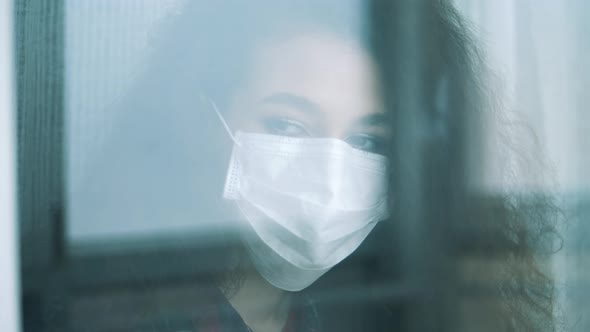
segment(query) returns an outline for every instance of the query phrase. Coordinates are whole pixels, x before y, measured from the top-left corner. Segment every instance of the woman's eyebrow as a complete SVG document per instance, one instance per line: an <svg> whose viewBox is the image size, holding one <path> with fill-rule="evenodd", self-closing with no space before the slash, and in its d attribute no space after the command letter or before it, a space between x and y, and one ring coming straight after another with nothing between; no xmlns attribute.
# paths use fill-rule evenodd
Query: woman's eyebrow
<svg viewBox="0 0 590 332"><path fill-rule="evenodd" d="M311 113L315 115L322 113L319 106L310 100L302 96L296 95L290 93L284 92L280 92L278 93L274 93L262 99L261 103L277 104L291 107L306 113Z"/></svg>
<svg viewBox="0 0 590 332"><path fill-rule="evenodd" d="M355 121L360 125L371 126L386 126L388 125L390 116L389 117L388 113L380 112L379 113L375 113L364 116Z"/></svg>

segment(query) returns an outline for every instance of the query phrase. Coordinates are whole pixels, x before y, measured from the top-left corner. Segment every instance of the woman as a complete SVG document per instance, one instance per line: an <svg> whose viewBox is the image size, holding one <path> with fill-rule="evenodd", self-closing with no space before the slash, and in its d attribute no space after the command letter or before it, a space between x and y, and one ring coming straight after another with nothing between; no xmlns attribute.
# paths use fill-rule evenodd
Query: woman
<svg viewBox="0 0 590 332"><path fill-rule="evenodd" d="M173 157L164 163L189 165L184 185L195 186L190 196L203 212L195 222L211 221L224 231L224 258L207 271L208 293L195 301L195 327L200 331L301 331L427 329L511 331L553 329L551 282L535 262L534 247L552 229L553 205L543 197L494 196L470 191L470 155L462 145L468 140L476 148L490 101L478 76L483 70L460 17L446 1L430 1L409 5L399 2L376 2L371 8L373 21L359 20L362 4L350 5L339 1L305 2L268 2L258 8L245 3L191 2L170 20L155 44L151 61L123 105L130 115L121 121L116 149L139 151L136 147L180 144L191 149L180 160ZM429 238L415 246L422 254L404 257L405 230L416 198L425 199L428 210L420 218L434 223ZM476 299L460 293L474 284L465 280L464 258L492 259L500 263L477 281L486 295ZM375 284L389 287L399 281L415 281L408 294L369 293ZM403 161L411 156L413 161L423 157L423 184L399 175L412 173ZM427 139L404 127L414 114L425 117ZM129 129L146 126L136 121L138 117L157 126L130 133ZM337 296L348 289L356 296L344 304ZM421 266L418 258L440 253L438 249L445 253ZM464 242L466 228L474 242ZM459 237L461 247L449 242ZM336 296L336 301L327 301L325 295ZM132 153L124 158L142 160ZM404 188L419 188L414 195ZM207 254L194 260L207 261ZM413 300L404 304L404 295Z"/></svg>

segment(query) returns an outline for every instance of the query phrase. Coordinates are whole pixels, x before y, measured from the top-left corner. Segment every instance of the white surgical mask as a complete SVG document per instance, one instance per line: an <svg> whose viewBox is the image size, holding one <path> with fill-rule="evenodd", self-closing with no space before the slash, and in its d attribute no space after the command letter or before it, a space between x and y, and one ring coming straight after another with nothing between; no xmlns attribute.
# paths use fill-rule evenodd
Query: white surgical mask
<svg viewBox="0 0 590 332"><path fill-rule="evenodd" d="M378 222L388 217L387 188L388 161L386 157L353 148L342 140L327 138L298 138L238 131L233 137L234 145L224 190L224 198L234 200L250 227L243 238L252 260L260 275L276 287L290 291L299 291L310 285L335 265L351 254L362 242Z"/></svg>

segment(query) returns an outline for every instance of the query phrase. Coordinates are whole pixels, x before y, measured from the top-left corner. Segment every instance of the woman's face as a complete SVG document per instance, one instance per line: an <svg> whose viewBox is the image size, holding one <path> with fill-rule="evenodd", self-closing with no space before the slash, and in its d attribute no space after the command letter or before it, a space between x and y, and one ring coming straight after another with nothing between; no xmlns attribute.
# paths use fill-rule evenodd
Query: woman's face
<svg viewBox="0 0 590 332"><path fill-rule="evenodd" d="M378 81L372 60L368 53L357 43L326 33L315 30L317 32L295 35L290 38L260 48L251 55L251 66L244 83L232 100L227 118L231 127L246 132L254 132L297 137L326 137L344 140L356 148L381 154L391 134L384 121L386 115L379 93Z"/></svg>

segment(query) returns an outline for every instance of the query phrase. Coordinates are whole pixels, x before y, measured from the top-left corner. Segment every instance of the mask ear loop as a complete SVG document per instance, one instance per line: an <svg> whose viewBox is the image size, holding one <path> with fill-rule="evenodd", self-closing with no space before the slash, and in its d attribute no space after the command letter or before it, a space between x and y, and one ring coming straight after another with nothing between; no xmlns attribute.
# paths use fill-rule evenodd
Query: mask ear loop
<svg viewBox="0 0 590 332"><path fill-rule="evenodd" d="M215 103L211 98L206 97L206 96L201 94L200 97L208 102L216 114L223 125L226 131L230 137L232 141L238 145L242 145L235 139L235 137L230 128L228 124Z"/></svg>
<svg viewBox="0 0 590 332"><path fill-rule="evenodd" d="M230 160L230 169L227 174L223 197L227 199L235 199L236 195L236 187L237 187L235 174L240 171L239 160L235 164ZM213 110L217 115L219 119L223 125L231 140L238 146L243 146L239 141L237 141L230 128L230 127L221 113L213 100L203 94L198 94L202 101L207 101L210 105ZM234 153L232 152L231 160L234 160Z"/></svg>

